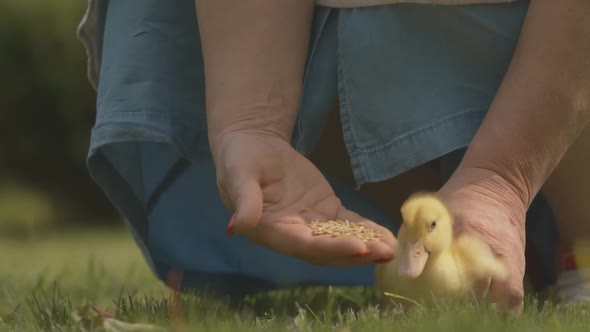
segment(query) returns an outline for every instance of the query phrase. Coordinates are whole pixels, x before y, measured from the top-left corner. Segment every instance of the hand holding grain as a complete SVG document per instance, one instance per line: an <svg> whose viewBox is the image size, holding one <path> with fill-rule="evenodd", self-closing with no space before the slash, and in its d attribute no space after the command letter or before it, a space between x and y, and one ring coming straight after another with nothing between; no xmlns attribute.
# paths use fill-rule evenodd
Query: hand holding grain
<svg viewBox="0 0 590 332"><path fill-rule="evenodd" d="M228 228L228 235L243 235L255 243L281 253L297 257L312 264L326 266L349 267L371 264L376 261L389 260L393 258L394 236L389 230L345 208L319 170L308 160L291 147L289 143L281 139L251 132L234 132L220 139L213 157L216 162L218 188L225 205L234 213ZM333 236L329 232L325 234L318 234L317 229L322 222L333 221L324 225L324 230L340 220L356 231L363 229L365 233L377 235L369 241L352 233Z"/></svg>

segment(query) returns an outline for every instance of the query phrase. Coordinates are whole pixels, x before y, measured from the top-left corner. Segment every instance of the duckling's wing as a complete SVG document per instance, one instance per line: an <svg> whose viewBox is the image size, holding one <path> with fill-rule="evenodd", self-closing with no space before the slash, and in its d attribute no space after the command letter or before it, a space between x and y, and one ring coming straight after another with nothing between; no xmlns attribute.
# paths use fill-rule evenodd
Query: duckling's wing
<svg viewBox="0 0 590 332"><path fill-rule="evenodd" d="M484 241L472 236L464 235L457 238L455 242L455 247L458 255L469 273L478 278L484 278L491 277L497 280L505 280L508 276L508 271L502 262L496 257L495 257L490 248Z"/></svg>

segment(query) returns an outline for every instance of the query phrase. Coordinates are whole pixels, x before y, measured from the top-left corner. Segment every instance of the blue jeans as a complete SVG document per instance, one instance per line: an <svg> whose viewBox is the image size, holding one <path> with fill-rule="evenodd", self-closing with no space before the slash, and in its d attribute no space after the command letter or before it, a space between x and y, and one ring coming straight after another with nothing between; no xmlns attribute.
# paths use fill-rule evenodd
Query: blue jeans
<svg viewBox="0 0 590 332"><path fill-rule="evenodd" d="M230 216L217 195L214 169L208 145L204 105L203 62L193 0L160 1L156 0L102 1L101 8L101 52L96 124L93 128L88 163L90 174L125 218L130 230L155 273L163 280L172 267L186 271L182 286L196 290L205 289L231 295L299 284L372 285L373 266L345 269L319 267L254 245L242 237L227 239L224 232ZM442 165L441 178L446 179L458 164L463 150L471 141L488 109L510 61L529 1L517 2L493 5L433 6L408 4L351 9L333 9L316 6L303 85L303 95L292 143L302 154L308 155L317 144L335 100L339 101L345 144L350 154L356 186L388 179L438 157ZM551 254L555 242L554 221L544 201L539 196L528 213L527 240ZM398 222L359 195L355 187L325 174L346 207L395 231ZM545 258L543 268L550 273L554 267Z"/></svg>

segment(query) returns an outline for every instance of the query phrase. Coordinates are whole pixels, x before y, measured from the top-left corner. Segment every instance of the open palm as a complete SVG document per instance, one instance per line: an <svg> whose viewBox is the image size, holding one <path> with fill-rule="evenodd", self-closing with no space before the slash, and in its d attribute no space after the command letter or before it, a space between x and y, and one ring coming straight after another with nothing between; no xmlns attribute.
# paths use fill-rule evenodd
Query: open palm
<svg viewBox="0 0 590 332"><path fill-rule="evenodd" d="M345 208L321 173L310 161L300 154L282 139L257 133L240 132L227 135L220 140L215 156L219 192L224 203L234 214L227 232L245 236L255 243L281 253L300 258L312 264L327 266L352 267L393 258L394 236L389 230ZM383 235L380 240L366 243L351 236L332 237L327 235L313 236L307 223L317 220L324 221L337 219L362 222L364 226L378 231Z"/></svg>

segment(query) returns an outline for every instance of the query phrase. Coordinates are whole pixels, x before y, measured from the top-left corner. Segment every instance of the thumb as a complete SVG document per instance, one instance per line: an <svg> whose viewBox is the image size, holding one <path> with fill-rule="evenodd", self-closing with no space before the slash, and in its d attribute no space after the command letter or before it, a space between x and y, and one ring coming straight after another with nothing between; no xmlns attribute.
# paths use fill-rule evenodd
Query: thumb
<svg viewBox="0 0 590 332"><path fill-rule="evenodd" d="M263 201L262 192L259 182L253 175L246 172L240 172L232 175L227 187L230 200L230 204L233 208L233 215L228 226L227 231L228 235L245 233L256 227L262 218Z"/></svg>

